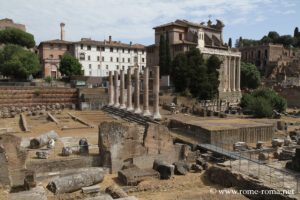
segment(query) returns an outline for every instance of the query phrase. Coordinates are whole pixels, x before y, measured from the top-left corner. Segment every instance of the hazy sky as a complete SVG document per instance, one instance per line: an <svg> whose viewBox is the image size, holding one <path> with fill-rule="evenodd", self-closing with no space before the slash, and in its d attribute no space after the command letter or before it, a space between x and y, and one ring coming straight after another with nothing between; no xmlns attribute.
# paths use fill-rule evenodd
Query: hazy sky
<svg viewBox="0 0 300 200"><path fill-rule="evenodd" d="M154 40L154 32L153 27L161 24L166 23L180 19L186 19L195 22L207 21L211 15L211 20L220 19L225 23L224 35L224 39L227 43L229 37L233 37L233 41L240 36L244 38L259 39L270 30L276 31L280 34L293 34L294 28L300 25L300 0L0 0L0 18L12 18L15 22L25 24L28 32L34 34L37 44L41 41L59 38L59 23L63 21L66 25L66 39L73 41L79 40L83 37L90 37L96 40L102 40L110 35L116 41L139 43L147 45L152 44Z"/></svg>

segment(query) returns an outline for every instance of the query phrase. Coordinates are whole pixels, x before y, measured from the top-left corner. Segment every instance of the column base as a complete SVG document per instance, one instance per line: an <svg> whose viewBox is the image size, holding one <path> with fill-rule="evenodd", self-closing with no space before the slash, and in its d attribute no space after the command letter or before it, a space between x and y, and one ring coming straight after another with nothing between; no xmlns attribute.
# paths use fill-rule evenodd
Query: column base
<svg viewBox="0 0 300 200"><path fill-rule="evenodd" d="M114 103L109 103L108 106L114 106Z"/></svg>
<svg viewBox="0 0 300 200"><path fill-rule="evenodd" d="M127 106L126 110L131 112L132 111L134 110L132 106L128 107Z"/></svg>
<svg viewBox="0 0 300 200"><path fill-rule="evenodd" d="M160 121L162 118L159 112L153 114L153 119L157 121Z"/></svg>
<svg viewBox="0 0 300 200"><path fill-rule="evenodd" d="M136 108L134 111L135 114L141 114L142 112L140 108Z"/></svg>
<svg viewBox="0 0 300 200"><path fill-rule="evenodd" d="M143 112L143 116L151 116L151 114L149 110L144 110Z"/></svg>
<svg viewBox="0 0 300 200"><path fill-rule="evenodd" d="M126 109L126 108L125 104L121 104L120 107L120 109Z"/></svg>
<svg viewBox="0 0 300 200"><path fill-rule="evenodd" d="M119 105L121 104L117 103L113 105L114 107L119 108L121 106Z"/></svg>

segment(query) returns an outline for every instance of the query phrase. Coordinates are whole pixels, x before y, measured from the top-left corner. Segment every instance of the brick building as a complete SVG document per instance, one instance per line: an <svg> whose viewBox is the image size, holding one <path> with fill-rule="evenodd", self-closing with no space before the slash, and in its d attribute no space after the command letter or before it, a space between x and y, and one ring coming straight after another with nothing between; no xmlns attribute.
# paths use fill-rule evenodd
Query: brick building
<svg viewBox="0 0 300 200"><path fill-rule="evenodd" d="M16 28L26 32L26 28L25 25L21 24L15 23L14 22L12 19L4 18L5 19L0 19L0 30L3 30L9 28Z"/></svg>
<svg viewBox="0 0 300 200"><path fill-rule="evenodd" d="M147 47L147 66L154 66L159 64L159 53L160 35L164 35L168 34L170 47L171 59L173 59L177 54L188 51L192 47L198 48L204 56L206 58L212 55L217 55L223 62L219 71L219 78L220 82L219 89L219 99L226 100L227 102L234 103L239 102L241 97L240 84L240 61L241 55L238 50L229 48L223 41L223 31L224 25L219 19L215 25L209 20L206 25L203 23L195 23L184 20L175 20L177 21L154 27L155 33L155 44L151 45Z"/></svg>

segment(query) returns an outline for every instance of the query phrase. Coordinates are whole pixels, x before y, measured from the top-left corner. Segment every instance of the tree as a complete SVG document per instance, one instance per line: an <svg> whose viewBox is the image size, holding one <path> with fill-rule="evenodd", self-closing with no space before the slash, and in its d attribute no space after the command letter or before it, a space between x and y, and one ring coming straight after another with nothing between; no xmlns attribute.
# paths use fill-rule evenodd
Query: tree
<svg viewBox="0 0 300 200"><path fill-rule="evenodd" d="M62 74L69 77L75 75L81 75L83 74L82 70L82 66L78 60L70 54L68 53L67 53L63 55L60 61L59 68L59 70L61 73Z"/></svg>
<svg viewBox="0 0 300 200"><path fill-rule="evenodd" d="M166 43L165 41L166 48L165 46L166 50L166 75L170 75L171 69L171 56L170 52L169 37L169 33L167 30L166 35Z"/></svg>
<svg viewBox="0 0 300 200"><path fill-rule="evenodd" d="M166 49L166 42L165 38L163 34L160 35L159 53L159 59L160 73L161 75L165 75L167 74L166 63L166 59L167 57L166 52L167 54Z"/></svg>
<svg viewBox="0 0 300 200"><path fill-rule="evenodd" d="M243 94L243 96L241 100L240 106L245 110L252 112L253 116L256 117L262 118L263 117L272 117L273 113L273 109L279 112L283 112L286 110L287 104L286 100L277 94L277 93L270 89L266 88L262 88L254 91L250 94Z"/></svg>
<svg viewBox="0 0 300 200"><path fill-rule="evenodd" d="M219 83L218 76L219 75L217 69L219 69L221 62L216 56L211 56L205 63L203 57L198 48L192 48L191 50L185 53L178 54L173 60L172 65L171 78L177 92L186 93L188 90L192 95L194 97L200 99L211 99L217 96Z"/></svg>
<svg viewBox="0 0 300 200"><path fill-rule="evenodd" d="M29 48L33 48L35 45L34 36L31 34L15 28L7 28L9 29L1 30L0 33L0 43L9 44L14 44Z"/></svg>
<svg viewBox="0 0 300 200"><path fill-rule="evenodd" d="M232 47L232 39L230 37L228 41L228 45L231 49Z"/></svg>
<svg viewBox="0 0 300 200"><path fill-rule="evenodd" d="M270 31L268 34L268 38L272 39L270 40L274 42L277 41L280 36L276 31Z"/></svg>
<svg viewBox="0 0 300 200"><path fill-rule="evenodd" d="M283 35L279 37L275 42L276 43L283 44L284 46L288 46L293 45L294 41L293 37L290 35Z"/></svg>
<svg viewBox="0 0 300 200"><path fill-rule="evenodd" d="M255 89L260 85L261 81L260 73L255 65L251 64L252 63L247 63L241 62L241 88L246 89L244 88Z"/></svg>
<svg viewBox="0 0 300 200"><path fill-rule="evenodd" d="M299 36L299 32L298 27L295 27L294 32L294 36L295 38Z"/></svg>
<svg viewBox="0 0 300 200"><path fill-rule="evenodd" d="M10 45L5 45L5 47L4 48L0 50L0 71L2 75L7 76L8 76L19 79L24 79L28 78L29 75L36 75L41 69L40 63L37 55L17 45L8 44Z"/></svg>

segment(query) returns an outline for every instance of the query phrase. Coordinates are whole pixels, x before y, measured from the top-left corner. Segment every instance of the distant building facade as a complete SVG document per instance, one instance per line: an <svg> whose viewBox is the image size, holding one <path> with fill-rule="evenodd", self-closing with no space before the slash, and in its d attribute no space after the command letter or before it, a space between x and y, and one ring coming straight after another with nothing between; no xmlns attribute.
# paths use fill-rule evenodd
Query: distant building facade
<svg viewBox="0 0 300 200"><path fill-rule="evenodd" d="M285 75L292 76L300 66L300 53L298 49L292 48L287 48L280 44L263 44L265 45L249 46L241 47L239 48L242 54L242 61L256 65L259 70L262 71L265 76L269 78L276 79L279 74L281 78Z"/></svg>
<svg viewBox="0 0 300 200"><path fill-rule="evenodd" d="M109 36L109 41L97 41L85 38L81 39L81 41L75 42L73 44L74 51L74 55L79 61L82 64L85 76L96 76L103 77L108 76L109 71L125 69L126 71L129 66L139 66L141 71L145 68L146 64L146 55L145 46L138 44L125 44L118 41L112 41L111 36Z"/></svg>
<svg viewBox="0 0 300 200"><path fill-rule="evenodd" d="M219 78L220 82L219 87L219 99L225 100L230 103L235 103L239 102L241 97L240 84L240 69L241 53L235 49L231 49L223 43L223 29L224 25L219 19L215 25L209 20L206 25L203 23L193 23L186 20L175 20L177 21L154 27L155 33L155 44L147 46L147 66L152 66L159 65L159 54L160 34L164 35L168 34L170 47L169 46L172 60L177 54L188 51L193 47L198 48L206 59L207 58L212 55L218 56L223 62L219 71Z"/></svg>
<svg viewBox="0 0 300 200"><path fill-rule="evenodd" d="M0 19L0 30L4 30L8 28L16 28L26 32L26 28L24 24L13 23L15 22L11 19L5 18L4 19Z"/></svg>

